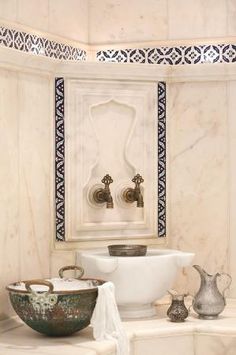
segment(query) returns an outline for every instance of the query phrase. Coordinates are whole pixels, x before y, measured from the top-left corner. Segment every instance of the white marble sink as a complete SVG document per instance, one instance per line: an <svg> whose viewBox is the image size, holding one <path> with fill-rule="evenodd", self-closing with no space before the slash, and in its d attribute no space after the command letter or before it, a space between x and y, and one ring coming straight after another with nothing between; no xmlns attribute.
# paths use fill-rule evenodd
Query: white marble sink
<svg viewBox="0 0 236 355"><path fill-rule="evenodd" d="M104 250L90 250L77 252L77 264L82 266L85 271L85 277L92 277L114 282L115 288L116 300L122 318L135 318L150 317L156 314L153 304L156 300L162 298L172 286L179 268L190 265L194 257L194 253L188 253L175 250L167 250L149 249L146 256L132 257L119 257L109 256L108 251Z"/></svg>

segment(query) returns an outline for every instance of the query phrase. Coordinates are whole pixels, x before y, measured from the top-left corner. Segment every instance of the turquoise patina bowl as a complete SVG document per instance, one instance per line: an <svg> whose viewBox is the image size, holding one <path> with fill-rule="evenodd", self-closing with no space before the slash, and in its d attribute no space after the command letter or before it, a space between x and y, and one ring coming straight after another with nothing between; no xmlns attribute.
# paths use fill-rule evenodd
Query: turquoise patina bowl
<svg viewBox="0 0 236 355"><path fill-rule="evenodd" d="M60 278L56 279L20 281L7 286L12 306L19 317L29 326L33 329L49 336L66 336L83 329L89 325L96 302L98 291L97 286L102 285L105 281L94 279L82 279L83 269L77 266L67 266L59 270L59 274ZM70 269L78 269L80 274L78 279L68 278L63 278L63 272Z"/></svg>

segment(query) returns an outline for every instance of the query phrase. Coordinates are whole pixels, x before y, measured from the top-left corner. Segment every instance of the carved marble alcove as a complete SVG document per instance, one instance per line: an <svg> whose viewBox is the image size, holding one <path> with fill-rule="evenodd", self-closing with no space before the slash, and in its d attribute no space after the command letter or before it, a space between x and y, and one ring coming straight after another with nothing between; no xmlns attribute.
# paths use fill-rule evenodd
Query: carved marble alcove
<svg viewBox="0 0 236 355"><path fill-rule="evenodd" d="M109 80L110 81L66 79L65 122L65 202L67 206L65 216L66 234L64 238L68 241L76 241L137 238L152 238L157 236L157 83L151 83ZM144 199L144 208L138 208L136 203L126 203L121 196L125 188L134 186L132 179L138 172L145 179L141 189ZM110 186L114 204L114 209L107 209L105 204L96 204L93 199L93 193L96 188L104 187L101 181L105 174L112 176L113 182Z"/></svg>

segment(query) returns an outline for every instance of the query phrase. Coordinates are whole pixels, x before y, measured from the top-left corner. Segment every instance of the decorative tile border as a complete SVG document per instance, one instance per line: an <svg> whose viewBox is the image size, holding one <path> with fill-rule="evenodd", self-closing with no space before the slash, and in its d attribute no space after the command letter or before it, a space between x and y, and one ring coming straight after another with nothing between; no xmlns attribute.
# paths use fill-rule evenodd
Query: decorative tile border
<svg viewBox="0 0 236 355"><path fill-rule="evenodd" d="M158 174L157 172L158 180L158 237L166 237L166 82L159 82L157 90L158 92L158 164L157 162L158 168Z"/></svg>
<svg viewBox="0 0 236 355"><path fill-rule="evenodd" d="M110 49L97 51L96 56L96 60L100 62L140 63L151 64L180 65L187 64L218 63L231 63L236 62L236 44L214 44L210 45L175 46L171 47L135 48L133 49L128 48L120 49ZM40 36L25 32L0 26L0 45L36 55L41 55L55 59L78 61L87 61L87 52L82 49L54 41Z"/></svg>
<svg viewBox="0 0 236 355"><path fill-rule="evenodd" d="M55 192L56 236L56 241L65 241L65 154L64 109L64 78L56 78L55 81ZM158 180L158 237L166 237L166 84L163 82L159 82L157 87L158 93L158 111L157 115L158 135Z"/></svg>
<svg viewBox="0 0 236 355"><path fill-rule="evenodd" d="M65 171L65 160L64 162L65 154L64 129L64 78L56 78L55 81L55 201L56 229L56 241L65 241Z"/></svg>
<svg viewBox="0 0 236 355"><path fill-rule="evenodd" d="M28 33L19 31L18 30L10 29L0 26L0 45L22 51L37 55L41 55L55 59L69 60L76 61L86 61L86 51L84 50L51 40Z"/></svg>
<svg viewBox="0 0 236 355"><path fill-rule="evenodd" d="M236 45L232 44L219 44L215 45L183 46L173 47L160 47L152 48L130 49L121 49L119 50L113 49L98 51L96 55L96 60L102 62L136 63L153 64L158 64L173 65L213 63L231 63L236 61Z"/></svg>

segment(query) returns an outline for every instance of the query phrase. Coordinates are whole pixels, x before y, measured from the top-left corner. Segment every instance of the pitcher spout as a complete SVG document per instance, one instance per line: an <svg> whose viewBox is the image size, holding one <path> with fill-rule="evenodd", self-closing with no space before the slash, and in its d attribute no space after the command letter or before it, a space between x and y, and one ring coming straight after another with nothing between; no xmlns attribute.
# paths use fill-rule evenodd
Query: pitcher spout
<svg viewBox="0 0 236 355"><path fill-rule="evenodd" d="M210 276L200 265L193 265L193 266L199 273L201 277L205 278L207 275Z"/></svg>

